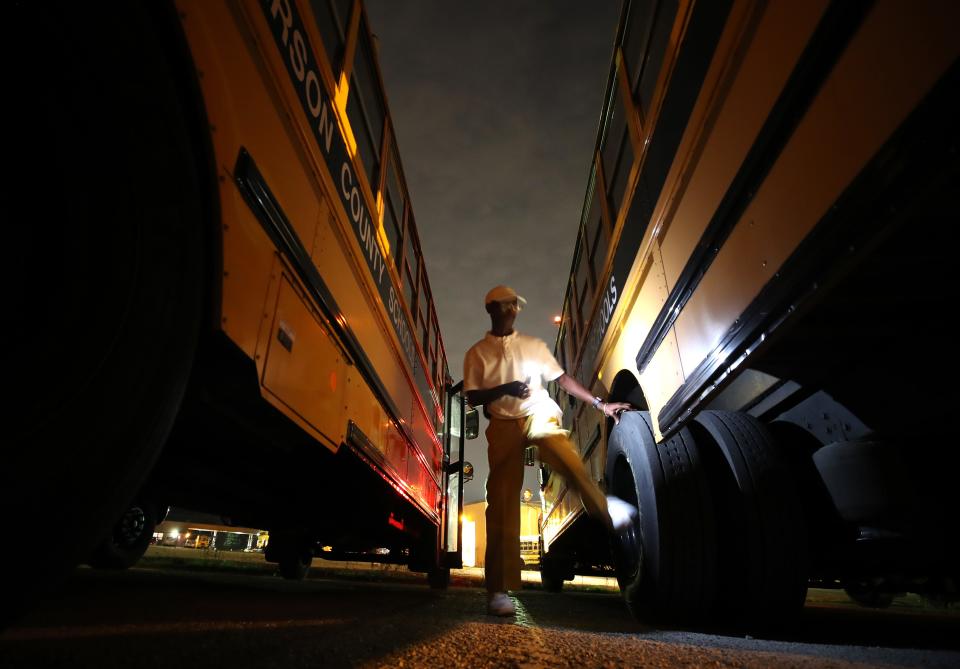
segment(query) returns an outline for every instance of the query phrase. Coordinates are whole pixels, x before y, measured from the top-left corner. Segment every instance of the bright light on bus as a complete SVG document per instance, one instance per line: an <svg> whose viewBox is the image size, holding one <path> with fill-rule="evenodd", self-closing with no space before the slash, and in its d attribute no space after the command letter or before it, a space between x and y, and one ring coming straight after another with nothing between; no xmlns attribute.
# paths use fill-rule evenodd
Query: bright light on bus
<svg viewBox="0 0 960 669"><path fill-rule="evenodd" d="M357 143L347 116L347 101L349 93L349 83L344 73L341 77L336 89L334 101L336 107L337 115L347 146L350 157L355 158L357 151Z"/></svg>

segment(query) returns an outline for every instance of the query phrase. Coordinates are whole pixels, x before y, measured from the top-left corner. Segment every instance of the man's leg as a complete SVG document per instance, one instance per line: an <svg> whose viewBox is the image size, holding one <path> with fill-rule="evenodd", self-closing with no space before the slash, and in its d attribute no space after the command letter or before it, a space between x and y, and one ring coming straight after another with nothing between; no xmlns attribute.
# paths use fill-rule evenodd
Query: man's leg
<svg viewBox="0 0 960 669"><path fill-rule="evenodd" d="M596 483L589 477L577 452L575 446L558 426L555 433L541 432L529 440L538 446L539 458L553 470L560 474L574 490L578 492L588 514L603 523L607 529L613 529L608 511L606 498Z"/></svg>
<svg viewBox="0 0 960 669"><path fill-rule="evenodd" d="M521 420L504 420L492 418L485 433L488 441L488 458L490 469L486 487L487 506L486 515L486 530L487 538L485 558L486 590L491 593L520 588L520 498L523 480L523 425Z"/></svg>

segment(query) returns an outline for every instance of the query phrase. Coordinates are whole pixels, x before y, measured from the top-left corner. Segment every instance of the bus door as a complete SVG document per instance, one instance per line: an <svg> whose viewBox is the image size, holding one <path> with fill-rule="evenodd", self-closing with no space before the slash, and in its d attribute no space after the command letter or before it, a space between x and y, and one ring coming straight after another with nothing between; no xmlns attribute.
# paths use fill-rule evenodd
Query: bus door
<svg viewBox="0 0 960 669"><path fill-rule="evenodd" d="M479 417L475 408L467 407L462 390L462 381L448 388L446 412L447 418L447 428L445 432L444 451L445 494L443 538L442 543L442 565L451 568L462 568L462 529L463 483L472 479L473 470L472 465L464 460L464 440L477 437L479 426Z"/></svg>

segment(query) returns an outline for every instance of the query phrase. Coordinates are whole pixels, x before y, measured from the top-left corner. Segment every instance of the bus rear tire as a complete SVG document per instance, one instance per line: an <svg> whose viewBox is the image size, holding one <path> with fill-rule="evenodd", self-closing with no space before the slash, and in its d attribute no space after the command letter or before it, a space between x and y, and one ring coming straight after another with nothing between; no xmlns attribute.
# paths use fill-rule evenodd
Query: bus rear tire
<svg viewBox="0 0 960 669"><path fill-rule="evenodd" d="M573 567L570 561L564 558L551 557L548 553L541 558L540 568L541 584L546 592L559 593L563 590L564 582L572 578Z"/></svg>
<svg viewBox="0 0 960 669"><path fill-rule="evenodd" d="M639 619L692 621L703 618L713 610L717 589L717 549L716 528L709 486L696 443L686 428L660 445L655 441L649 412L631 411L623 414L609 436L606 478L611 493L637 506L640 514L633 532L620 533L613 538L615 566L621 590L630 612Z"/></svg>
<svg viewBox="0 0 960 669"><path fill-rule="evenodd" d="M892 592L884 590L877 586L866 582L851 581L844 584L844 591L850 599L861 607L877 609L885 609L890 607L896 595Z"/></svg>
<svg viewBox="0 0 960 669"><path fill-rule="evenodd" d="M19 509L7 530L23 545L44 545L25 562L8 553L0 562L4 591L0 625L18 618L39 587L61 580L74 565L88 558L144 483L170 431L184 394L198 340L204 280L203 188L189 128L189 113L180 102L176 60L152 9L139 2L100 12L90 5L19 3L6 26L33 42L23 25L42 26L52 43L11 70L12 95L26 103L12 106L15 117L8 122L8 160L17 167L8 186L12 196L7 213L18 257L4 268L6 285L19 287L9 317L26 336L8 368L7 384L18 391L0 462L0 485L3 507ZM51 535L47 522L67 508L72 518ZM20 43L4 29L5 47ZM57 72L57 86L50 86L49 72Z"/></svg>
<svg viewBox="0 0 960 669"><path fill-rule="evenodd" d="M304 580L309 572L312 562L312 556L304 554L290 553L281 556L278 562L278 573L284 580L299 581Z"/></svg>
<svg viewBox="0 0 960 669"><path fill-rule="evenodd" d="M722 611L744 619L771 624L793 615L804 605L807 587L807 536L801 503L796 484L774 440L764 425L747 413L709 410L697 415L694 428L704 459L708 464L718 517L721 548L719 556L722 588L718 602Z"/></svg>
<svg viewBox="0 0 960 669"><path fill-rule="evenodd" d="M136 501L127 509L116 523L108 536L102 541L88 561L91 567L99 569L127 569L137 563L147 550L159 518L158 505L148 502Z"/></svg>
<svg viewBox="0 0 960 669"><path fill-rule="evenodd" d="M433 567L427 573L427 578L429 586L433 589L441 590L445 590L449 587L450 581L450 569L446 567Z"/></svg>

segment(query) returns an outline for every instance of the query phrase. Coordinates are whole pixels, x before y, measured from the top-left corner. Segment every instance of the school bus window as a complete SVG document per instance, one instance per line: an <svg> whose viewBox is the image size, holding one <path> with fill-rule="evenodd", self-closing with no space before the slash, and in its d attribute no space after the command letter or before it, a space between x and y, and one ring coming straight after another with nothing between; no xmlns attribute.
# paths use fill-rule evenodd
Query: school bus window
<svg viewBox="0 0 960 669"><path fill-rule="evenodd" d="M623 47L623 55L632 90L636 88L642 66L643 59L649 40L656 7L665 3L647 2L633 2L630 7Z"/></svg>
<svg viewBox="0 0 960 669"><path fill-rule="evenodd" d="M342 65L341 61L345 42L346 28L349 18L350 1L331 4L330 0L311 0L311 6L333 76L337 77Z"/></svg>
<svg viewBox="0 0 960 669"><path fill-rule="evenodd" d="M425 319L421 318L419 322L420 345L423 347L423 345L426 340L429 333L429 323Z"/></svg>
<svg viewBox="0 0 960 669"><path fill-rule="evenodd" d="M578 255L576 277L577 301L577 307L582 324L589 316L589 311L592 304L592 290L593 280L590 274L589 264L583 237L581 235L581 243Z"/></svg>
<svg viewBox="0 0 960 669"><path fill-rule="evenodd" d="M386 178L386 187L387 193L390 199L394 204L397 215L397 221L401 220L406 201L405 193L401 186L398 174L399 168L399 160L395 152L391 151ZM398 258L400 253L397 253Z"/></svg>
<svg viewBox="0 0 960 669"><path fill-rule="evenodd" d="M579 323L581 328L581 332L585 330L592 304L592 294L587 284L584 284L580 291L578 301ZM587 262L585 258L583 262Z"/></svg>
<svg viewBox="0 0 960 669"><path fill-rule="evenodd" d="M669 43L670 35L678 9L678 0L662 0L658 5L646 58L639 76L639 81L635 84L634 95L644 115L648 112L649 107L665 53Z"/></svg>
<svg viewBox="0 0 960 669"><path fill-rule="evenodd" d="M588 190L590 203L585 225L585 234L589 242L590 250L590 269L594 277L599 280L609 241L606 228L603 221L600 200L595 191L596 182L594 181Z"/></svg>
<svg viewBox="0 0 960 669"><path fill-rule="evenodd" d="M432 336L429 342L429 347L432 355L439 355L440 351L439 341L439 330L437 318L435 311L431 310L431 318L432 328L431 326ZM434 377L436 377L436 370L434 370Z"/></svg>
<svg viewBox="0 0 960 669"><path fill-rule="evenodd" d="M571 280L566 301L566 307L565 320L569 325L569 341L572 348L574 349L579 339L579 328L577 320L576 310L574 306L573 293L573 285ZM568 359L573 362L572 355Z"/></svg>
<svg viewBox="0 0 960 669"><path fill-rule="evenodd" d="M415 313L415 286L410 274L409 265L404 268L402 279L402 289L405 302L411 314Z"/></svg>
<svg viewBox="0 0 960 669"><path fill-rule="evenodd" d="M616 169L622 139L627 130L626 117L620 91L620 86L616 85L617 72L614 72L614 83L608 103L601 147L603 162L604 177L608 185L613 182L613 176Z"/></svg>
<svg viewBox="0 0 960 669"><path fill-rule="evenodd" d="M593 238L591 242L591 263L593 274L599 284L600 281L604 262L609 244L609 236L608 232L609 228L601 223L594 228Z"/></svg>
<svg viewBox="0 0 960 669"><path fill-rule="evenodd" d="M418 276L419 266L418 258L416 253L414 239L414 225L412 211L407 213L407 219L406 232L404 240L404 260L409 276L415 278ZM413 310L413 303L410 301L411 313Z"/></svg>
<svg viewBox="0 0 960 669"><path fill-rule="evenodd" d="M431 324L428 316L426 316L426 312L422 310L421 313L421 345L426 357L429 349L429 342L431 331Z"/></svg>
<svg viewBox="0 0 960 669"><path fill-rule="evenodd" d="M344 28L344 34L346 34L346 27L350 19L350 13L354 3L353 0L334 0L333 4L335 7L339 17L342 20Z"/></svg>
<svg viewBox="0 0 960 669"><path fill-rule="evenodd" d="M385 200L384 215L384 226L390 246L390 255L395 258L399 248L400 234L400 220L395 208L388 195ZM399 214L402 216L402 209Z"/></svg>
<svg viewBox="0 0 960 669"><path fill-rule="evenodd" d="M373 65L373 54L366 22L361 22L347 105L347 113L351 127L356 138L362 161L371 185L379 184L379 154L384 124L384 108L377 73Z"/></svg>
<svg viewBox="0 0 960 669"><path fill-rule="evenodd" d="M415 284L411 276L409 265L405 264L402 279L402 287L404 299L409 310L412 316L415 312Z"/></svg>
<svg viewBox="0 0 960 669"><path fill-rule="evenodd" d="M621 140L617 163L614 172L608 185L608 192L611 218L615 219L622 202L634 156L633 149L629 134L624 134Z"/></svg>
<svg viewBox="0 0 960 669"><path fill-rule="evenodd" d="M384 198L384 226L390 245L390 254L395 260L399 258L400 248L399 244L401 233L402 220L404 208L402 196L398 200L395 190L389 188L389 176L388 179L388 187L386 190ZM393 173L392 165L388 172Z"/></svg>
<svg viewBox="0 0 960 669"><path fill-rule="evenodd" d="M622 201L633 159L633 150L626 124L626 111L619 86L614 85L608 110L607 125L604 135L602 150L604 177L610 206L611 218L615 219Z"/></svg>
<svg viewBox="0 0 960 669"><path fill-rule="evenodd" d="M418 312L419 340L422 348L426 349L427 335L429 331L429 326L427 318L429 311L430 296L426 284L426 279L421 272L421 278L417 306Z"/></svg>
<svg viewBox="0 0 960 669"><path fill-rule="evenodd" d="M441 347L439 354L439 379L438 390L441 391L441 396L445 396L444 389L447 384L447 381L450 377L445 355Z"/></svg>
<svg viewBox="0 0 960 669"><path fill-rule="evenodd" d="M591 270L599 283L602 274L608 245L608 241L604 227L600 226L597 230L595 242L591 245L590 262Z"/></svg>
<svg viewBox="0 0 960 669"><path fill-rule="evenodd" d="M565 332L561 330L558 340L557 351L561 368L566 369L567 365L567 358L565 346L565 341L566 337Z"/></svg>

